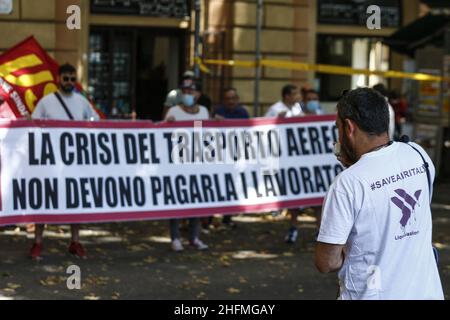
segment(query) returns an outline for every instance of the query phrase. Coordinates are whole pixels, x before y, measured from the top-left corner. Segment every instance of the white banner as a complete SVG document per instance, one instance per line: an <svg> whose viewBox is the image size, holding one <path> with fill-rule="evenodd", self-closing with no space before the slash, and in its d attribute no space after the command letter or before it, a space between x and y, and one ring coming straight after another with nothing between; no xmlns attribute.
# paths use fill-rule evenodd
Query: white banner
<svg viewBox="0 0 450 320"><path fill-rule="evenodd" d="M0 225L35 222L44 223L96 222L156 219L260 212L292 207L320 205L329 186L336 175L343 170L333 154L333 143L337 138L334 116L316 116L300 118L183 122L153 124L142 121L134 122L16 121L0 122L1 183L0 188Z"/></svg>

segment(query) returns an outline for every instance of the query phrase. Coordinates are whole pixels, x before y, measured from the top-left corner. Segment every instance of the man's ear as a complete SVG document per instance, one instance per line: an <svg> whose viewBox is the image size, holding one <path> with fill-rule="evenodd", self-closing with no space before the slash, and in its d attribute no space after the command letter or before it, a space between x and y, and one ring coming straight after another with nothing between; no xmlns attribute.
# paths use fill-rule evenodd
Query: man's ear
<svg viewBox="0 0 450 320"><path fill-rule="evenodd" d="M348 119L345 119L345 130L348 136L352 136L355 135L356 129L357 127L354 121L350 119L346 118Z"/></svg>

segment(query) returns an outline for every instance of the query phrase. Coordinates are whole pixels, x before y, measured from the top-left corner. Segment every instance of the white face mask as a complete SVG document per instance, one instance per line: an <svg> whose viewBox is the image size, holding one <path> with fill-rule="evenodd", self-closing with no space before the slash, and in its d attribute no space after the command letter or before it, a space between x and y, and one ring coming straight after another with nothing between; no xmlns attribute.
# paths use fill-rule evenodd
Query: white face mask
<svg viewBox="0 0 450 320"><path fill-rule="evenodd" d="M183 94L182 97L182 103L187 107L193 107L195 104L195 97L191 94Z"/></svg>
<svg viewBox="0 0 450 320"><path fill-rule="evenodd" d="M334 145L334 153L336 157L339 157L341 154L341 144L339 142L335 142Z"/></svg>

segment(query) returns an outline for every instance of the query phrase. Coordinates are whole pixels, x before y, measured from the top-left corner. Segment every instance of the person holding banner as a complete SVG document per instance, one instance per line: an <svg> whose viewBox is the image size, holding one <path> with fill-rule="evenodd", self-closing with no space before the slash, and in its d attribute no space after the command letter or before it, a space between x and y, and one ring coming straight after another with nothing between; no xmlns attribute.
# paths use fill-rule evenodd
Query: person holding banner
<svg viewBox="0 0 450 320"><path fill-rule="evenodd" d="M183 81L180 88L182 94L181 99L181 103L169 109L165 118L166 121L201 120L209 120L209 112L207 108L197 103L200 93L196 84L188 81ZM189 218L189 243L191 247L200 250L207 250L208 246L199 239L200 231L200 218ZM179 229L179 219L171 219L170 224L171 246L173 251L180 252L184 250Z"/></svg>
<svg viewBox="0 0 450 320"><path fill-rule="evenodd" d="M305 101L305 106L303 109L306 114L311 115L319 115L323 114L323 111L320 105L319 97L319 93L313 89L308 89L305 94L305 98L304 103Z"/></svg>
<svg viewBox="0 0 450 320"><path fill-rule="evenodd" d="M300 116L305 115L298 101L301 99L299 90L297 86L290 84L283 86L281 96L282 94L282 99L276 103L269 107L268 111L266 112L265 117L289 117Z"/></svg>
<svg viewBox="0 0 450 320"><path fill-rule="evenodd" d="M74 92L75 86L77 79L76 74L76 70L71 64L65 64L59 67L59 73L58 82L59 90L42 98L38 103L31 116L34 119L71 120L99 120L99 116L92 108L88 100L78 93ZM69 252L74 255L81 258L86 258L86 253L79 240L79 224L71 224L71 230L72 236L69 248ZM41 259L43 235L45 225L41 225L37 224L35 228L35 241L31 249L30 254L32 259L37 260Z"/></svg>
<svg viewBox="0 0 450 320"><path fill-rule="evenodd" d="M303 105L302 107L306 115L322 115L323 111L320 105L319 94L317 91L311 88L308 88L308 85L304 85L301 89L303 100ZM314 212L314 216L316 217L316 226L318 230L320 226L320 216L321 206L309 208Z"/></svg>
<svg viewBox="0 0 450 320"><path fill-rule="evenodd" d="M443 299L443 292L432 244L432 219L430 206L435 169L431 160L423 148L414 143L408 143L407 136L399 142L393 142L389 137L389 112L387 100L377 91L367 88L360 88L346 92L337 104L337 118L336 122L339 137L335 149L338 159L348 168L337 176L328 191L324 201L320 231L316 245L315 262L317 269L323 273L338 271L340 286L339 300L358 300L362 299L381 300L395 300Z"/></svg>
<svg viewBox="0 0 450 320"><path fill-rule="evenodd" d="M282 100L279 101L271 106L266 113L265 117L279 117L283 118L304 116L305 114L299 102L301 98L299 89L296 85L288 84L283 87L281 92ZM291 217L290 222L290 227L288 233L285 238L286 242L291 244L296 242L298 235L297 222L297 218L300 211L299 207L294 209L289 209L289 213Z"/></svg>
<svg viewBox="0 0 450 320"><path fill-rule="evenodd" d="M212 115L213 119L217 120L236 119L249 119L250 117L247 111L244 106L240 104L239 99L239 95L236 88L230 87L223 90L223 103L215 108ZM223 225L229 227L233 229L238 226L232 221L232 215L224 215L222 221ZM212 217L210 217L203 227L207 231L212 222Z"/></svg>
<svg viewBox="0 0 450 320"><path fill-rule="evenodd" d="M205 94L201 92L200 84L196 80L194 72L190 70L184 72L182 79L182 82L188 84L196 84L199 94L199 96L197 100L199 104L207 108L209 112L212 103L210 98ZM164 119L169 109L182 103L182 92L181 88L177 88L172 90L167 94L163 109L163 117Z"/></svg>

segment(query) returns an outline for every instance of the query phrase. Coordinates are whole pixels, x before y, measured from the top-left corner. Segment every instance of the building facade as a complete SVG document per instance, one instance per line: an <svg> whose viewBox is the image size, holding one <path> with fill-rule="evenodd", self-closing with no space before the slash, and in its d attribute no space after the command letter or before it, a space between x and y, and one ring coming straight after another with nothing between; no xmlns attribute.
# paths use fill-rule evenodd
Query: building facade
<svg viewBox="0 0 450 320"><path fill-rule="evenodd" d="M182 72L193 66L193 0L132 0L128 1L90 0L12 0L14 10L9 14L0 14L0 28L8 37L0 37L0 50L4 51L32 34L59 63L69 62L77 66L80 80L106 114L111 117L127 117L134 109L141 119L160 120L164 97L167 92L178 85ZM263 59L344 65L361 68L373 68L402 70L404 57L390 52L380 41L402 26L417 18L420 13L420 0L378 0L389 15L383 19L381 30L370 30L360 20L361 14L360 1L320 0L265 0L261 43ZM256 11L256 0L201 0L201 53L203 58L255 61ZM280 99L281 87L287 83L301 85L309 83L320 91L323 100L335 101L340 90L357 85L370 85L382 80L361 76L339 76L272 68L263 68L262 72L260 101L262 106L257 115L262 115L268 106ZM237 87L242 101L253 112L255 68L212 67L210 73L202 75L204 91L212 97L215 104L220 102L222 89L229 86ZM69 30L65 24L68 17L67 8L71 5L77 5L81 11L81 30ZM402 80L390 80L391 87L401 88Z"/></svg>

